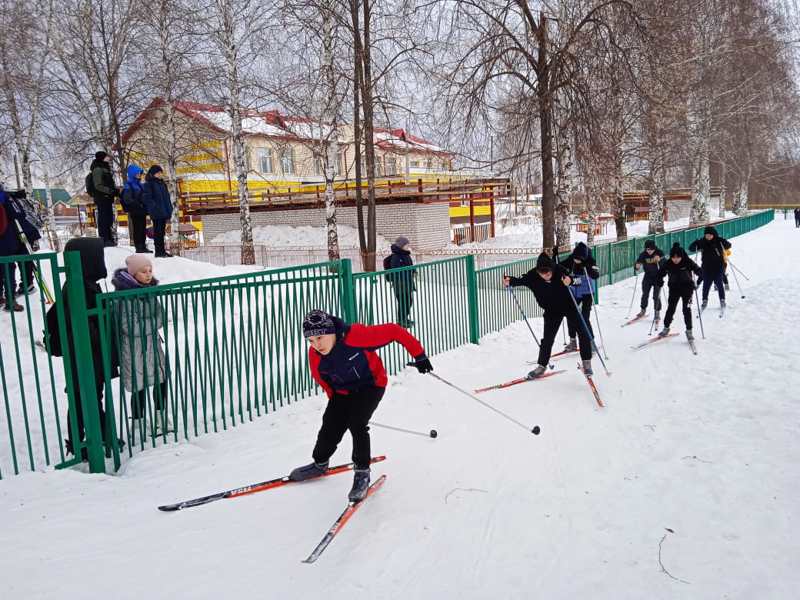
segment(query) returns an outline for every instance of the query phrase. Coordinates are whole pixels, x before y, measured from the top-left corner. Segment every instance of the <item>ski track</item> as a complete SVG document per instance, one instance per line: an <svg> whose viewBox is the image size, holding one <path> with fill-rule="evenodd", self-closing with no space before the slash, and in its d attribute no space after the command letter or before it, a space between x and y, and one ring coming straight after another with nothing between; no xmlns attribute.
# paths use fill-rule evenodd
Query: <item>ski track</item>
<svg viewBox="0 0 800 600"><path fill-rule="evenodd" d="M595 380L606 408L598 409L586 382L568 358L561 376L479 396L542 433L535 437L441 383L408 370L393 378L374 419L382 423L439 433L437 440L374 428L372 450L389 458L373 467L373 480L387 472L387 482L357 513L314 565L301 564L344 508L352 477L344 474L173 513L160 513L155 506L277 476L309 458L325 399L310 398L228 431L138 453L118 475L88 475L75 470L28 473L0 481L0 547L11 549L0 564L0 598L67 598L112 595L116 598L214 598L244 595L271 598L300 598L529 599L792 599L800 582L798 534L799 379L797 373L800 278L791 259L773 251L800 241L793 223L779 219L768 227L734 239L733 261L752 278L741 282L748 299L742 301L733 280L725 319L705 318L705 341L695 317L698 356L693 356L685 339L680 308L672 327L682 335L633 353L628 347L646 339L649 321L622 328L630 301L632 278L600 291L600 314L613 376L608 378L595 358ZM523 322L468 346L432 358L437 373L467 390L517 377L528 370L537 350ZM332 461L349 461L350 441L347 435ZM665 536L660 555L665 568L683 583L662 572L658 560L659 541ZM718 306L712 289L708 308ZM538 336L542 321L531 320Z"/></svg>

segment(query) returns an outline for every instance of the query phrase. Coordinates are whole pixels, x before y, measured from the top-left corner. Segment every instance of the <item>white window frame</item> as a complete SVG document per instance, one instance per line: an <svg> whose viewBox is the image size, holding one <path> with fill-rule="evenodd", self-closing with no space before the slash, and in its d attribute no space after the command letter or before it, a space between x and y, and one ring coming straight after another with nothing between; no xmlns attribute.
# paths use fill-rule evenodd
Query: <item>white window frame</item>
<svg viewBox="0 0 800 600"><path fill-rule="evenodd" d="M288 146L281 152L281 156L280 158L282 171L284 175L295 175L295 169L294 152L292 146ZM287 162L289 167L287 170Z"/></svg>
<svg viewBox="0 0 800 600"><path fill-rule="evenodd" d="M270 174L274 173L273 153L271 148L258 148L257 152L259 171L264 174ZM268 162L268 169L264 169L265 163L265 158Z"/></svg>

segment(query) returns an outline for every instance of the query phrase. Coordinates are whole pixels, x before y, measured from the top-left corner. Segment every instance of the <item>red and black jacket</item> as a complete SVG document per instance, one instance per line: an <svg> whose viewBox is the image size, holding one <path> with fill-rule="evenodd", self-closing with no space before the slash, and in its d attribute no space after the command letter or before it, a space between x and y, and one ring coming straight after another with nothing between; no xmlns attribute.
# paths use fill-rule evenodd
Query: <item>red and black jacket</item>
<svg viewBox="0 0 800 600"><path fill-rule="evenodd" d="M335 394L347 395L369 386L385 387L388 382L386 371L376 350L393 342L401 343L411 355L416 358L425 353L421 343L405 329L395 324L386 324L371 326L356 324L349 325L334 317L337 330L337 342L329 354L322 355L312 347L309 348L309 364L312 376L330 398Z"/></svg>

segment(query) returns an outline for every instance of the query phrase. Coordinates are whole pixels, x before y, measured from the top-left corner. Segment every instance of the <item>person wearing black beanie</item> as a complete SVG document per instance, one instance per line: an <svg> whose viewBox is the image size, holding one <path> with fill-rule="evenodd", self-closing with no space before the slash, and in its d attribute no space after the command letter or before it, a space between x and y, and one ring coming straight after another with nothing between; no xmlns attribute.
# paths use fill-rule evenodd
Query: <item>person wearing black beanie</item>
<svg viewBox="0 0 800 600"><path fill-rule="evenodd" d="M704 235L690 244L689 249L692 253L700 250L702 259L702 278L703 282L701 311L706 308L710 288L712 284L716 285L720 301L720 305L723 310L726 304L724 275L727 259L727 251L733 246L727 239L720 237L716 229L712 225L704 228Z"/></svg>
<svg viewBox="0 0 800 600"><path fill-rule="evenodd" d="M115 198L120 196L122 190L116 186L110 164L110 156L104 151L97 151L90 167L90 172L86 178L86 191L93 199L96 207L95 218L99 237L103 240L104 246L116 246L116 241L112 231L114 219L113 208Z"/></svg>
<svg viewBox="0 0 800 600"><path fill-rule="evenodd" d="M600 273L599 269L589 247L584 242L578 242L570 255L559 263L572 280L570 290L581 309L584 320L593 336L593 330L591 324L591 311L594 301L594 290L596 284L592 284L592 280L598 280ZM577 351L577 334L578 330L577 323L568 322L568 332L570 341L564 349L568 352Z"/></svg>
<svg viewBox="0 0 800 600"><path fill-rule="evenodd" d="M693 341L691 305L692 298L695 288L695 284L692 274L699 276L703 273L699 266L690 259L679 243L675 242L670 251L670 259L663 262L657 274L657 283L659 287L663 287L665 275L669 277L668 284L668 304L664 320L663 330L659 333L659 337L666 337L669 333L674 314L679 300L683 301L683 313L686 329L686 336L689 341Z"/></svg>
<svg viewBox="0 0 800 600"><path fill-rule="evenodd" d="M658 248L654 240L647 240L644 245L644 249L637 258L634 267L637 272L640 268L643 270L642 289L642 293L640 305L640 312L635 316L638 318L644 317L646 311L651 290L652 290L655 314L654 319L658 324L661 308L661 287L657 285L658 270L665 259L663 251Z"/></svg>
<svg viewBox="0 0 800 600"><path fill-rule="evenodd" d="M552 258L543 252L537 259L536 266L521 277L503 275L503 284L507 287L526 286L532 291L537 302L543 310L544 329L540 343L537 367L528 374L529 378L534 379L544 374L549 363L556 334L564 318L576 328L584 374L592 375L591 361L592 355L591 339L583 326L579 322L579 317L569 290L572 280L561 266L555 264Z"/></svg>

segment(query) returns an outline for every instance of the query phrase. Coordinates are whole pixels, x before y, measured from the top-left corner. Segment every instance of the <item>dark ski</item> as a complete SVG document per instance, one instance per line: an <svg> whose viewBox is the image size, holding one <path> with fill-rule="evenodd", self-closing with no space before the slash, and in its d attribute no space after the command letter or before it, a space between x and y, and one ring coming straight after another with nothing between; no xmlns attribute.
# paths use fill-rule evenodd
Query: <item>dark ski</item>
<svg viewBox="0 0 800 600"><path fill-rule="evenodd" d="M172 504L164 505L158 507L159 510L167 512L177 511L205 504L224 499L235 498L241 496L259 492L295 483L303 483L290 480L288 475L282 477L229 490L205 496ZM351 463L344 464L332 467L323 475L313 479L317 479L353 470L355 464ZM385 460L387 456L376 456L371 459L371 463L377 463Z"/></svg>
<svg viewBox="0 0 800 600"><path fill-rule="evenodd" d="M309 564L316 561L348 521L363 503L375 492L379 490L386 480L387 476L383 474L376 481L369 486L367 493L363 500L356 502L350 502L347 507L336 520L317 546L307 558L301 562Z"/></svg>
<svg viewBox="0 0 800 600"><path fill-rule="evenodd" d="M679 335L678 333L671 333L664 336L657 336L653 338L635 346L630 346L634 350L638 350L644 348L649 345L664 339L670 338Z"/></svg>

